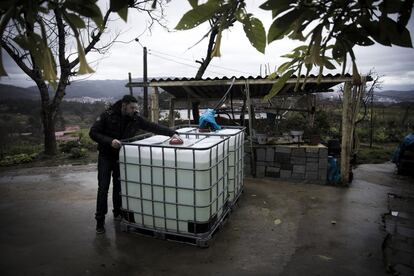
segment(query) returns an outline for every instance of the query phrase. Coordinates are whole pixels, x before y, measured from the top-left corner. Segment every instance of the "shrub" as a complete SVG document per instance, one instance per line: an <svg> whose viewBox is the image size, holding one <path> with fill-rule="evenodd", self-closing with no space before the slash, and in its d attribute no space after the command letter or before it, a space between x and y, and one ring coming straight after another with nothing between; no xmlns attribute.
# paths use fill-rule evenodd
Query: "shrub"
<svg viewBox="0 0 414 276"><path fill-rule="evenodd" d="M9 166L21 164L30 162L37 158L38 154L38 153L27 154L23 153L21 154L7 156L2 160L0 162L0 166Z"/></svg>
<svg viewBox="0 0 414 276"><path fill-rule="evenodd" d="M77 159L87 156L87 149L83 148L78 148L74 147L76 148L72 148L70 152L70 158Z"/></svg>
<svg viewBox="0 0 414 276"><path fill-rule="evenodd" d="M65 153L69 153L75 148L80 148L81 145L79 141L66 141L68 142L63 142L59 145L61 152Z"/></svg>

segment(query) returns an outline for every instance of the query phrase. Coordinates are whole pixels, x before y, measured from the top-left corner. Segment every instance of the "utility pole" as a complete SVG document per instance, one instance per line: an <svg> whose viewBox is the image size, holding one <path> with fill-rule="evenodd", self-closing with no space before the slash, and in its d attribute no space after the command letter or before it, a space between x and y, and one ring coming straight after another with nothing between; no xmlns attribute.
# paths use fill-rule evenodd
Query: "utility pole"
<svg viewBox="0 0 414 276"><path fill-rule="evenodd" d="M143 116L146 118L148 118L148 91L147 72L147 48L145 47L143 47L143 82L144 86L143 101Z"/></svg>
<svg viewBox="0 0 414 276"><path fill-rule="evenodd" d="M370 148L372 148L373 144L373 126L374 128L373 121L373 111L374 113L373 105L374 93L374 89L372 89L371 99L370 106L371 104L370 108L371 109L370 120Z"/></svg>
<svg viewBox="0 0 414 276"><path fill-rule="evenodd" d="M128 73L129 83L130 84L131 84L132 80L131 73L131 72ZM133 88L130 86L129 87L130 95L133 96Z"/></svg>

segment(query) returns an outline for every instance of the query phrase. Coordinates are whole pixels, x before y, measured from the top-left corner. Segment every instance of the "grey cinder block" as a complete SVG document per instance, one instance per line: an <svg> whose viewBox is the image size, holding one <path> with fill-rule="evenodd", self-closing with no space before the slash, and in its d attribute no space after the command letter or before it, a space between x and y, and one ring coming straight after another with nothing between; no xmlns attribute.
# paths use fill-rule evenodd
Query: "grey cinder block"
<svg viewBox="0 0 414 276"><path fill-rule="evenodd" d="M310 154L318 154L319 152L319 148L315 147L307 147L306 150L307 155Z"/></svg>
<svg viewBox="0 0 414 276"><path fill-rule="evenodd" d="M270 167L266 167L266 170L265 175L269 177L280 178L280 168Z"/></svg>
<svg viewBox="0 0 414 276"><path fill-rule="evenodd" d="M305 148L292 148L292 156L299 157L305 157L306 155Z"/></svg>
<svg viewBox="0 0 414 276"><path fill-rule="evenodd" d="M257 148L256 151L256 160L259 161L266 161L265 156L266 152L264 148Z"/></svg>
<svg viewBox="0 0 414 276"><path fill-rule="evenodd" d="M303 173L292 173L292 178L295 179L305 179L305 174Z"/></svg>
<svg viewBox="0 0 414 276"><path fill-rule="evenodd" d="M264 177L265 175L265 166L257 165L256 168L256 177Z"/></svg>
<svg viewBox="0 0 414 276"><path fill-rule="evenodd" d="M306 179L313 180L317 180L318 178L318 173L316 172L306 172Z"/></svg>
<svg viewBox="0 0 414 276"><path fill-rule="evenodd" d="M327 168L328 164L328 160L326 159L320 159L318 164L320 169L325 168Z"/></svg>
<svg viewBox="0 0 414 276"><path fill-rule="evenodd" d="M286 153L280 153L276 152L275 155L275 161L279 163L289 163L290 161L290 154Z"/></svg>
<svg viewBox="0 0 414 276"><path fill-rule="evenodd" d="M291 152L291 148L289 147L284 147L278 146L275 148L275 152L278 153L285 153L290 154Z"/></svg>
<svg viewBox="0 0 414 276"><path fill-rule="evenodd" d="M308 163L318 163L319 162L319 158L318 157L314 158L308 158L307 156L306 161Z"/></svg>
<svg viewBox="0 0 414 276"><path fill-rule="evenodd" d="M310 171L315 172L313 171L317 172L318 170L318 163L307 163L306 166L306 171Z"/></svg>
<svg viewBox="0 0 414 276"><path fill-rule="evenodd" d="M293 165L289 163L282 163L281 165L281 169L284 170L291 170L293 169Z"/></svg>
<svg viewBox="0 0 414 276"><path fill-rule="evenodd" d="M319 158L319 153L318 152L316 153L306 153L306 157L309 158Z"/></svg>
<svg viewBox="0 0 414 276"><path fill-rule="evenodd" d="M275 153L274 148L267 148L266 151L266 161L268 162L272 162L274 161L274 157Z"/></svg>
<svg viewBox="0 0 414 276"><path fill-rule="evenodd" d="M293 171L291 172L296 173L305 173L305 165L293 165Z"/></svg>
<svg viewBox="0 0 414 276"><path fill-rule="evenodd" d="M319 169L318 174L319 179L322 180L326 180L327 178L327 169Z"/></svg>
<svg viewBox="0 0 414 276"><path fill-rule="evenodd" d="M292 157L291 159L291 163L294 164L306 164L306 158L304 157Z"/></svg>
<svg viewBox="0 0 414 276"><path fill-rule="evenodd" d="M326 148L320 148L319 151L319 157L323 158L327 158L328 154L328 149Z"/></svg>
<svg viewBox="0 0 414 276"><path fill-rule="evenodd" d="M286 178L284 179L289 178L290 178L292 174L291 170L285 170L281 169L280 172L280 178Z"/></svg>

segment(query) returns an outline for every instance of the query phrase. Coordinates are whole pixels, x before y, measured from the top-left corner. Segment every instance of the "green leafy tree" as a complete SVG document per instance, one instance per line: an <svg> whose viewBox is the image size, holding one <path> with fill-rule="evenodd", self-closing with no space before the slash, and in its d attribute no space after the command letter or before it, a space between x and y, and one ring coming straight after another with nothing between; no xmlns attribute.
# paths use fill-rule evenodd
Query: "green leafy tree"
<svg viewBox="0 0 414 276"><path fill-rule="evenodd" d="M305 72L304 80L298 78L294 91L304 90L307 78L312 69L317 69L320 81L324 69L333 70L341 66L343 75L348 62L352 63L354 84L359 84L361 79L358 69L354 52L354 46L370 46L377 43L387 46L394 45L413 48L410 33L406 27L411 15L414 0L267 0L259 8L272 12L273 22L267 33L267 42L271 43L286 37L306 43L296 48L291 53L281 56L290 59L278 67L277 71L270 75L270 78L278 78L271 90L265 98L267 100L277 95L288 79L294 74L300 75ZM222 30L231 26L233 18L243 23L247 35L253 46L261 52L264 52L266 40L263 36L263 27L259 20L246 13L242 1L209 0L205 4L199 5L197 0L188 0L193 8L183 16L176 29L182 30L193 28L206 21L215 22L211 27L211 33L216 28ZM230 10L234 15L227 14L224 20L214 21L224 8L237 3L239 8ZM219 37L216 38L216 47L219 47Z"/></svg>
<svg viewBox="0 0 414 276"><path fill-rule="evenodd" d="M377 43L387 46L397 45L403 47L412 47L410 34L406 27L411 15L413 0L400 1L396 0L363 1L359 0L315 0L311 1L307 0L290 1L284 0L269 0L260 6L263 9L272 11L274 20L268 31L268 42L271 43L287 36L291 39L302 41L307 43L296 48L289 54L282 56L291 60L278 67L277 72L270 77L276 77L277 73L282 75L265 98L271 98L277 94L286 80L296 72L299 76L305 69L307 77L313 68L317 68L319 72L319 81L324 69L332 70L342 65L342 74L344 74L348 59L352 62L354 84L360 84L361 78L358 69L354 52L354 46L370 46ZM294 90L304 89L307 79L299 86L299 77ZM392 19L397 16L397 20Z"/></svg>
<svg viewBox="0 0 414 276"><path fill-rule="evenodd" d="M152 9L157 3L162 4L163 0L111 0L109 9L102 13L95 0L3 0L0 4L0 45L14 61L37 85L41 98L41 116L43 128L45 153L49 155L55 155L57 151L55 128L57 112L64 96L66 87L70 82L72 76L92 73L95 71L87 64L86 55L91 52L96 51L101 53L106 50L113 44L114 40L105 43L101 41L103 35L108 26L111 13L117 13L126 22L129 7L151 14ZM3 67L0 55L0 76L7 75ZM72 44L76 45L76 51L72 52L69 48ZM150 16L151 20L157 17ZM48 93L50 88L53 93Z"/></svg>

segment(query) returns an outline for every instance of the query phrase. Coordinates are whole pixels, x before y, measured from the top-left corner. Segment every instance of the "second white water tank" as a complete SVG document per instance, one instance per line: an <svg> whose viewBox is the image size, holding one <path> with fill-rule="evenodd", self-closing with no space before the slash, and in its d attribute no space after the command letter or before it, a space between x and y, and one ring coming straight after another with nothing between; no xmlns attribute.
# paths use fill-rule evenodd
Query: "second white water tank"
<svg viewBox="0 0 414 276"><path fill-rule="evenodd" d="M177 132L182 136L186 137L185 134L197 134L197 137L229 137L229 183L228 187L229 201L232 202L239 196L243 188L244 170L244 127L228 127L224 126L219 130L208 132L200 132L198 128L189 126L191 127L178 127Z"/></svg>

